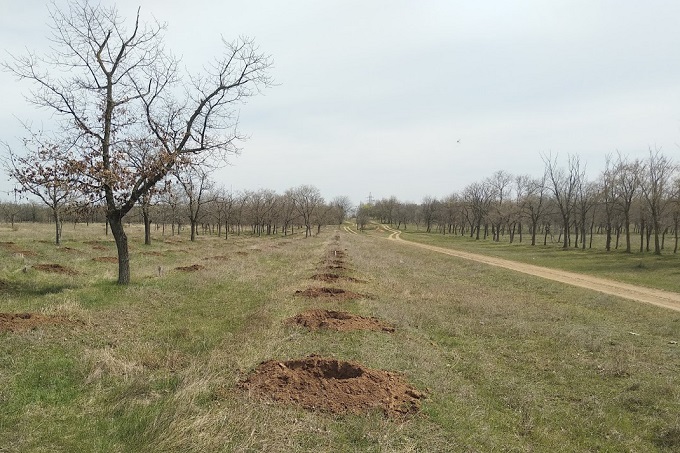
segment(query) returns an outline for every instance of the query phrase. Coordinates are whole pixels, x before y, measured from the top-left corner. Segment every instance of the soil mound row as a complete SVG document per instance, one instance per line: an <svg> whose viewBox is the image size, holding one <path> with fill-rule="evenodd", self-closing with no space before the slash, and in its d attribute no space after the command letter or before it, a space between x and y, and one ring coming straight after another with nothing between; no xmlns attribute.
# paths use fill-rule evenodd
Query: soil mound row
<svg viewBox="0 0 680 453"><path fill-rule="evenodd" d="M418 411L424 394L408 384L400 375L386 371L369 369L357 363L341 361L312 355L306 358L282 362L274 360L264 362L240 385L251 394L271 399L275 401L299 405L309 410L323 410L340 414L358 414L380 409L387 416L400 416Z"/></svg>
<svg viewBox="0 0 680 453"><path fill-rule="evenodd" d="M395 328L375 318L358 316L347 312L323 310L316 309L306 311L286 320L286 323L292 325L300 325L311 330L324 329L339 331L368 330L373 331L395 332Z"/></svg>

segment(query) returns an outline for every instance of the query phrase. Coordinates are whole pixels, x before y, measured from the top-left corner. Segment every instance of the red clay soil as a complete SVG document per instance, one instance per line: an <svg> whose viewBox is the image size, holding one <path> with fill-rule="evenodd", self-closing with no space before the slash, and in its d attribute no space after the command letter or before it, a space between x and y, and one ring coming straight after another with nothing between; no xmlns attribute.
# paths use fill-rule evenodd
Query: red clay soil
<svg viewBox="0 0 680 453"><path fill-rule="evenodd" d="M118 258L116 257L106 256L104 257L96 257L91 260L98 262L114 263L118 263Z"/></svg>
<svg viewBox="0 0 680 453"><path fill-rule="evenodd" d="M63 266L59 264L38 264L31 266L34 268L41 271L45 272L62 274L71 275L76 275L77 273L76 271L70 268Z"/></svg>
<svg viewBox="0 0 680 453"><path fill-rule="evenodd" d="M249 394L284 403L296 404L308 410L321 410L339 414L358 414L379 410L387 416L395 417L417 412L420 408L420 400L426 396L410 385L399 375L386 371L368 369L357 363L341 361L312 355L306 358L284 362L273 360L261 363L241 385Z"/></svg>
<svg viewBox="0 0 680 453"><path fill-rule="evenodd" d="M304 290L297 290L294 294L312 298L332 298L341 300L362 298L366 296L350 291L344 290L339 288L321 287L311 287Z"/></svg>
<svg viewBox="0 0 680 453"><path fill-rule="evenodd" d="M17 314L5 313L0 313L0 332L8 331L15 332L34 330L41 326L47 325L66 324L72 324L74 322L64 317L56 316L49 316L36 313L21 313Z"/></svg>
<svg viewBox="0 0 680 453"><path fill-rule="evenodd" d="M324 329L339 331L345 331L364 330L390 332L394 332L395 328L375 318L369 317L364 317L345 312L315 309L303 312L285 321L287 324L303 326L311 330Z"/></svg>
<svg viewBox="0 0 680 453"><path fill-rule="evenodd" d="M177 267L174 269L187 272L192 272L202 270L206 267L198 264L194 264L194 265L183 267Z"/></svg>

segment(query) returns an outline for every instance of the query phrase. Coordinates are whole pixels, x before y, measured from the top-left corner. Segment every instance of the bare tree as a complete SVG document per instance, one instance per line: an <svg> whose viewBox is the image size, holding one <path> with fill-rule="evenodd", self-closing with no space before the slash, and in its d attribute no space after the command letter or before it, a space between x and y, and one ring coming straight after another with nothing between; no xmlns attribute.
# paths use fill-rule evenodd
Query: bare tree
<svg viewBox="0 0 680 453"><path fill-rule="evenodd" d="M650 150L648 159L645 164L641 186L641 191L649 209L654 233L654 254L661 255L661 244L660 240L661 228L661 221L666 211L669 202L671 198L671 184L676 168L675 164L668 158L662 154L660 149Z"/></svg>
<svg viewBox="0 0 680 453"><path fill-rule="evenodd" d="M331 202L334 212L334 221L339 225L343 223L350 215L352 211L353 206L351 201L349 197L345 196L336 196Z"/></svg>
<svg viewBox="0 0 680 453"><path fill-rule="evenodd" d="M486 220L490 207L491 201L493 197L493 190L486 180L484 183L475 182L467 186L463 191L463 199L469 211L469 221L471 229L470 233L470 237L474 236L476 231L476 239L480 240L481 223ZM485 239L487 229L485 226Z"/></svg>
<svg viewBox="0 0 680 453"><path fill-rule="evenodd" d="M508 220L510 212L508 208L508 203L509 193L511 189L510 185L513 179L512 175L502 170L494 173L491 177L486 180L491 193L490 205L491 211L490 215L492 223L492 235L495 242L500 242L500 236L501 226Z"/></svg>
<svg viewBox="0 0 680 453"><path fill-rule="evenodd" d="M204 214L204 207L214 201L211 192L214 185L205 169L197 166L188 166L185 170L175 172L175 176L186 197L187 205L187 215L190 222L190 240L195 242L197 231L197 227Z"/></svg>
<svg viewBox="0 0 680 453"><path fill-rule="evenodd" d="M635 198L639 193L642 170L642 163L638 160L630 161L619 154L614 169L614 200L619 205L624 217L624 225L626 233L626 252L631 253L631 237L630 233L631 219L631 211Z"/></svg>
<svg viewBox="0 0 680 453"><path fill-rule="evenodd" d="M305 233L305 237L309 237L312 233L312 224L318 211L324 206L324 200L319 191L316 187L307 185L302 185L291 190L291 195L294 201L296 210L302 219L306 228Z"/></svg>
<svg viewBox="0 0 680 453"><path fill-rule="evenodd" d="M563 235L563 249L568 248L570 241L569 229L577 190L582 171L579 157L576 155L568 155L568 168L566 172L563 168L557 166L557 156L555 157L542 155L545 165L546 180L553 195L561 215L564 234Z"/></svg>
<svg viewBox="0 0 680 453"><path fill-rule="evenodd" d="M143 196L169 173L184 156L200 156L220 160L237 151L236 143L241 137L237 129L237 117L232 107L271 83L266 72L272 63L267 56L260 54L251 40L245 39L225 44L225 53L201 74L185 75L181 73L176 59L165 51L163 46L165 26L157 23L148 25L141 22L139 9L130 28L115 8L91 3L87 0L71 0L61 9L53 2L50 7L53 53L42 57L30 53L5 64L5 68L20 78L33 82L32 102L49 109L61 120L59 134L74 145L74 152L69 156L80 190L92 201L102 198L106 201L106 215L117 245L119 267L118 282L126 285L130 280L128 245L122 219ZM156 153L139 168L129 156L141 145L147 146Z"/></svg>
<svg viewBox="0 0 680 453"><path fill-rule="evenodd" d="M435 198L430 196L425 196L421 204L421 211L420 209L421 216L426 226L426 232L431 232L432 225L435 220L436 212L438 208L439 201Z"/></svg>
<svg viewBox="0 0 680 453"><path fill-rule="evenodd" d="M611 156L607 154L605 162L605 168L600 176L599 189L599 197L604 208L606 241L605 246L606 251L611 251L612 228L614 213L617 203L616 178L616 172L611 160Z"/></svg>

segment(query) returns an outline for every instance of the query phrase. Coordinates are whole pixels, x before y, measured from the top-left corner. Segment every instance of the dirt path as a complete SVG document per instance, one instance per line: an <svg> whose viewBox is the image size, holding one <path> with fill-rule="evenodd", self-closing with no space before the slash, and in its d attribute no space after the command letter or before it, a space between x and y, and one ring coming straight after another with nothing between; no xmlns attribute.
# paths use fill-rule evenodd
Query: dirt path
<svg viewBox="0 0 680 453"><path fill-rule="evenodd" d="M391 233L389 239L405 244L449 255L474 261L556 281L567 284L633 300L648 303L680 312L680 294L672 292L633 285L611 280L561 270L553 269L492 257L434 246L403 240L400 236L401 232L384 226Z"/></svg>

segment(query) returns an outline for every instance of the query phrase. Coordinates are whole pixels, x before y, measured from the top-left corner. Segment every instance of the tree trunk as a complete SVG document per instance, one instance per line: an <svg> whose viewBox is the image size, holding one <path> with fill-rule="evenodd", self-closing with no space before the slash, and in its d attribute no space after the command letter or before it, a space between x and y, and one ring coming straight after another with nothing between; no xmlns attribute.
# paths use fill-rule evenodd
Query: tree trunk
<svg viewBox="0 0 680 453"><path fill-rule="evenodd" d="M630 226L630 221L629 216L627 211L624 216L625 218L626 239L626 251L627 253L631 253L631 247Z"/></svg>
<svg viewBox="0 0 680 453"><path fill-rule="evenodd" d="M644 223L641 223L640 228L640 251L641 253L644 252Z"/></svg>
<svg viewBox="0 0 680 453"><path fill-rule="evenodd" d="M145 209L142 209L142 214L144 226L144 244L147 245L151 245L151 222L149 214Z"/></svg>
<svg viewBox="0 0 680 453"><path fill-rule="evenodd" d="M58 211L55 208L53 211L53 217L55 224L55 243L56 245L60 245L61 230L60 220Z"/></svg>
<svg viewBox="0 0 680 453"><path fill-rule="evenodd" d="M190 239L193 243L195 241L196 237L197 222L193 219L191 219L191 230Z"/></svg>
<svg viewBox="0 0 680 453"><path fill-rule="evenodd" d="M129 254L127 237L124 231L122 219L117 212L106 215L115 240L118 254L118 265L119 271L118 280L118 284L130 284Z"/></svg>
<svg viewBox="0 0 680 453"><path fill-rule="evenodd" d="M606 229L606 251L610 251L611 249L611 241L612 237L611 232L611 223L609 222L607 222Z"/></svg>

